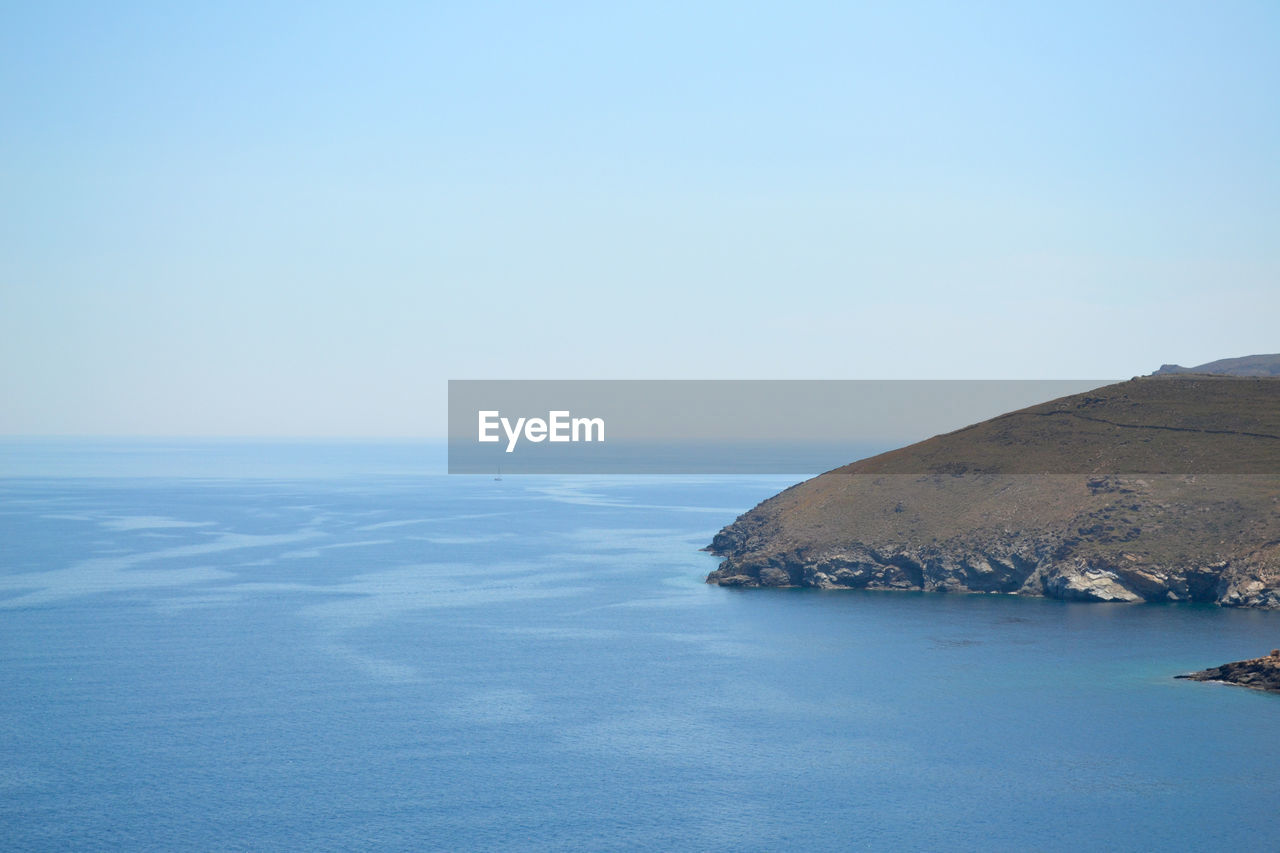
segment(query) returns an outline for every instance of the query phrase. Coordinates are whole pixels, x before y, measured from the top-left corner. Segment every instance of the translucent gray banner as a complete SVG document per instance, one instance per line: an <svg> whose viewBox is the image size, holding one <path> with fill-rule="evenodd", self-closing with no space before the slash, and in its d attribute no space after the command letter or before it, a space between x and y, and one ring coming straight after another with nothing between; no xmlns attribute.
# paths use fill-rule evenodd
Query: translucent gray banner
<svg viewBox="0 0 1280 853"><path fill-rule="evenodd" d="M1105 386L1108 380L953 381L949 380L453 380L449 382L449 472L461 474L800 474L817 473L1010 412ZM1068 460L1056 460L1050 467L1076 464Z"/></svg>

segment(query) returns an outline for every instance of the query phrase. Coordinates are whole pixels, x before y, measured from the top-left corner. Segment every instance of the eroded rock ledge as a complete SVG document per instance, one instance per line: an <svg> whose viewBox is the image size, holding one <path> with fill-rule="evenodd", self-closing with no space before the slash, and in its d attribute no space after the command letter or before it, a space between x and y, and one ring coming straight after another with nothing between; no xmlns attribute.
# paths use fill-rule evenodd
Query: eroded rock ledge
<svg viewBox="0 0 1280 853"><path fill-rule="evenodd" d="M1073 556L1071 543L1055 542L1051 536L1037 542L1014 542L1004 545L899 548L884 552L856 542L842 549L800 549L788 552L730 557L708 576L707 582L727 586L772 587L806 587L827 589L909 590L967 593L998 593L1042 596L1071 601L1120 602L1163 601L1214 602L1227 606L1280 608L1280 596L1272 576L1275 553L1180 564L1154 563L1144 556L1121 551L1113 556Z"/></svg>

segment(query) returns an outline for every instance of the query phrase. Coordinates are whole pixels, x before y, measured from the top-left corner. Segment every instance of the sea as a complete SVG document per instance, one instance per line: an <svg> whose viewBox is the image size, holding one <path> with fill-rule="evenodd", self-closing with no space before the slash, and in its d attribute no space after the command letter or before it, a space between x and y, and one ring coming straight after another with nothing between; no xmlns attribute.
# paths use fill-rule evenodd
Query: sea
<svg viewBox="0 0 1280 853"><path fill-rule="evenodd" d="M723 524L804 476L446 476L439 445L414 443L60 441L9 441L0 447L0 850L114 850L755 851L834 850L1275 850L1280 830L1280 697L1235 687L1175 680L1176 675L1280 647L1280 614L1194 605L1081 604L1011 596L719 588L702 582L717 560L701 550Z"/></svg>

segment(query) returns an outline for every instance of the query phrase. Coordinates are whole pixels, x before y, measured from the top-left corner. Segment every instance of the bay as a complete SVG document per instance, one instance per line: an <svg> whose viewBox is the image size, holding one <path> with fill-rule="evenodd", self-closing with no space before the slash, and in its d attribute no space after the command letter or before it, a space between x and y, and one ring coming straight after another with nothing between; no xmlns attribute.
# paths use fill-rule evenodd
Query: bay
<svg viewBox="0 0 1280 853"><path fill-rule="evenodd" d="M470 477L337 474L321 465L323 477L11 476L0 480L0 827L7 849L609 850L948 849L1267 849L1278 827L1280 698L1237 688L1175 681L1174 674L1263 653L1280 644L1280 614L1193 606L1075 604L1007 596L720 589L701 582L716 560L699 550L725 522L795 480L783 477Z"/></svg>

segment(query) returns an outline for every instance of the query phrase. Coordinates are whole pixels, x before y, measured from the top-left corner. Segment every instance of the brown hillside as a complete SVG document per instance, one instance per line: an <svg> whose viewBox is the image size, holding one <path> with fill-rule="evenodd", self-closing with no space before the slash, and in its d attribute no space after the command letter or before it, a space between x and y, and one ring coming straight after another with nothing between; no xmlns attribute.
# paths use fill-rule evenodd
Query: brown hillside
<svg viewBox="0 0 1280 853"><path fill-rule="evenodd" d="M792 487L749 511L717 535L711 549L727 558L707 580L728 585L798 586L1003 592L1088 600L1191 600L1266 607L1280 606L1280 379L1181 376L1141 378L1034 406L852 464Z"/></svg>

